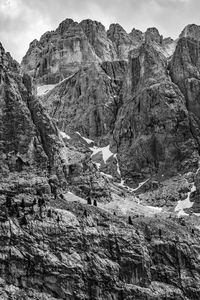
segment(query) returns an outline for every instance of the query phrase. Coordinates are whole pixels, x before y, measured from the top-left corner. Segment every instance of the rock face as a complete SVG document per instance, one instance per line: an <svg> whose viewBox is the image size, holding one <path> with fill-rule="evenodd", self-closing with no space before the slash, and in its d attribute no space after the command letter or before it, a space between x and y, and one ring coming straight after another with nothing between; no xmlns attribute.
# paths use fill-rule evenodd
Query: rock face
<svg viewBox="0 0 200 300"><path fill-rule="evenodd" d="M31 78L27 75L21 76L16 64L1 46L0 58L1 60L1 95L0 99L1 103L0 120L1 124L0 135L0 145L1 173L8 177L10 172L20 172L24 170L47 171L51 174L58 174L62 180L62 171L59 170L61 164L59 155L62 148L63 147L62 142L58 135L58 130L44 110L40 102L32 94L32 87Z"/></svg>
<svg viewBox="0 0 200 300"><path fill-rule="evenodd" d="M100 22L94 21L87 19L89 20L83 20L80 24L80 25L88 39L89 42L92 46L93 47L96 54L102 61L112 61L117 59L118 57L116 52L113 46L112 42L107 35L105 28Z"/></svg>
<svg viewBox="0 0 200 300"><path fill-rule="evenodd" d="M133 42L131 38L122 27L118 24L111 24L107 33L108 37L113 43L119 59L122 60L127 60L128 58L128 53L132 48L133 50Z"/></svg>
<svg viewBox="0 0 200 300"><path fill-rule="evenodd" d="M114 138L113 146L118 154L122 174L131 181L139 176L140 180L142 173L145 177L149 177L157 173L157 176L164 174L172 175L182 171L186 171L193 167L197 167L198 157L197 145L191 133L188 113L185 105L183 96L177 86L171 82L166 70L167 62L164 56L155 49L152 44L146 43L139 50L130 52L127 75L124 85L124 95L123 104L119 111L113 134Z"/></svg>
<svg viewBox="0 0 200 300"><path fill-rule="evenodd" d="M178 85L181 91L185 95L186 106L190 114L191 124L192 128L192 132L196 140L200 143L199 136L199 125L200 127L199 118L200 116L199 111L200 105L199 101L200 87L200 72L199 66L200 62L199 57L199 43L200 45L198 34L200 31L196 32L199 27L189 26L187 29L187 26L181 35L185 35L183 33L185 32L186 37L181 37L179 40L174 54L170 66L170 74L174 83ZM196 33L193 37L189 32Z"/></svg>
<svg viewBox="0 0 200 300"><path fill-rule="evenodd" d="M192 212L199 213L200 193L199 151L200 142L199 87L199 27L194 25L186 27L177 42L169 38L163 39L156 28L149 28L145 34L135 29L129 34L118 24L112 24L107 32L101 23L89 20L79 23L67 18L55 31L45 33L39 41L33 41L22 63L22 73L20 67L0 45L0 240L0 298L7 300L42 300L49 299L84 300L128 300L132 299L145 300L196 300L200 298L199 283L200 278L199 253L200 223L198 215L189 216ZM37 98L33 77L37 84L51 83L52 90ZM178 219L176 208L182 206L177 213L185 217ZM131 189L137 183L139 188ZM111 173L115 178L106 174Z"/></svg>
<svg viewBox="0 0 200 300"><path fill-rule="evenodd" d="M185 37L189 37L196 40L200 40L200 26L199 26L195 24L190 24L186 26L181 33L179 37L181 38L183 37L187 38Z"/></svg>
<svg viewBox="0 0 200 300"><path fill-rule="evenodd" d="M148 43L152 42L156 42L158 44L162 44L162 36L160 36L159 31L158 32L157 28L153 28L155 27L151 28L148 28L146 32L145 33L145 41Z"/></svg>
<svg viewBox="0 0 200 300"><path fill-rule="evenodd" d="M135 29L129 34L118 24L111 24L107 32L101 23L89 20L84 20L78 24L71 19L67 19L59 25L58 29L42 36L39 43L44 52L40 52L40 60L44 60L44 53L48 53L52 43L54 44L54 50L58 51L61 39L65 46L80 40L82 46L72 51L66 48L64 60L56 55L57 64L65 64L53 74L52 61L48 61L50 68L44 73L35 73L36 80L48 83L45 78L53 76L53 83L56 75L66 77L68 73L63 73L61 69L72 74L41 98L43 103L51 117L56 121L60 130L70 133L77 131L95 141L97 145L106 146L111 141L112 152L116 154L118 159L120 174L129 183L154 176L171 176L179 172L185 172L197 168L199 156L198 152L199 144L199 128L198 97L199 93L198 84L198 41L190 38L181 37L177 43L169 38L164 39L156 28L148 28L145 34ZM31 57L37 53L37 43L33 41L33 46L28 51L22 63L23 69L28 70L35 69ZM192 25L185 29L187 36L198 35L198 27ZM75 57L80 50L81 61ZM112 170L113 166L108 166L105 170Z"/></svg>
<svg viewBox="0 0 200 300"><path fill-rule="evenodd" d="M35 77L39 82L48 84L49 83L56 83L70 75L78 70L81 64L87 65L88 64L99 61L99 59L89 42L81 26L77 23L70 19L65 19L55 31L45 33L41 38L40 41L33 41L30 45L29 49L22 61L22 67L24 71L29 73Z"/></svg>
<svg viewBox="0 0 200 300"><path fill-rule="evenodd" d="M121 76L121 74L109 74L116 69L111 68L111 72L107 71L109 75L108 76L99 65L91 64L90 67L81 68L79 71L58 85L44 97L42 100L50 115L56 120L60 130L68 132L78 131L85 136L92 138L99 138L107 135L111 132L114 125L116 115L118 107L118 85L113 82L110 76ZM122 64L122 73L125 67ZM109 68L104 66L107 70Z"/></svg>
<svg viewBox="0 0 200 300"><path fill-rule="evenodd" d="M103 299L108 300L113 298L126 300L131 299L181 299L198 299L200 295L199 288L199 275L198 242L199 234L192 236L189 229L171 220L154 220L138 218L131 226L121 220L106 213L100 209L82 204L77 204L63 201L42 209L42 221L38 217L39 209L35 208L31 215L29 207L25 208L27 224L20 223L15 216L9 218L5 221L0 223L0 235L2 239L0 269L1 278L0 295L2 299L48 299L52 300L57 299L86 299L90 300L97 299ZM1 204L1 219L5 205ZM161 237L159 236L158 227L161 231ZM60 221L56 221L59 215Z"/></svg>
<svg viewBox="0 0 200 300"><path fill-rule="evenodd" d="M104 27L100 22L89 20L84 20L78 24L71 19L65 19L55 31L47 32L41 37L39 41L35 40L31 42L28 50L22 61L22 69L26 72L34 77L39 84L52 84L57 83L63 79L78 71L80 67L89 65L92 63L99 63L107 61L112 62L119 60L128 60L128 52L132 49L142 44L142 33L139 31L134 29L129 36L119 24L112 24L107 32Z"/></svg>

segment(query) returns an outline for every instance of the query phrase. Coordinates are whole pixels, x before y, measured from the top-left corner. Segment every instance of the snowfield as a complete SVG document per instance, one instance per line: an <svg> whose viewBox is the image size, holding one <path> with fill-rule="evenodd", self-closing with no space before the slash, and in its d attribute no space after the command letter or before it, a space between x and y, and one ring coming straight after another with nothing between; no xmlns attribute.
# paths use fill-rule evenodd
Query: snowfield
<svg viewBox="0 0 200 300"><path fill-rule="evenodd" d="M187 198L185 200L181 201L179 199L177 206L175 208L175 212L178 212L178 217L183 216L187 216L188 214L184 212L184 209L191 208L193 205L195 203L190 201L190 196L192 192L196 191L196 188L194 183L192 183L192 186L190 192L188 192Z"/></svg>
<svg viewBox="0 0 200 300"><path fill-rule="evenodd" d="M37 89L37 95L40 96L47 94L48 92L54 88L57 84L48 84L50 85L46 85L38 86Z"/></svg>

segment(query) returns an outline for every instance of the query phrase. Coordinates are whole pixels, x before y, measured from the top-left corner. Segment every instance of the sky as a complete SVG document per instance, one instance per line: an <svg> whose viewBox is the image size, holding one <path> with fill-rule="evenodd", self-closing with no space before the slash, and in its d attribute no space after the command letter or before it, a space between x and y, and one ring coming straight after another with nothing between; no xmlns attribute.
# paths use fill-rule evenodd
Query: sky
<svg viewBox="0 0 200 300"><path fill-rule="evenodd" d="M177 38L181 31L186 25L194 23L200 25L200 0L0 0L0 41L3 45L6 51L9 51L14 58L20 62L28 49L29 43L35 38L39 39L42 34L47 31L56 29L61 21L67 18L71 18L75 21L80 21L88 18L102 22L107 29L111 23L119 23L128 33L134 28L144 31L149 27L156 27L164 37L168 37Z"/></svg>

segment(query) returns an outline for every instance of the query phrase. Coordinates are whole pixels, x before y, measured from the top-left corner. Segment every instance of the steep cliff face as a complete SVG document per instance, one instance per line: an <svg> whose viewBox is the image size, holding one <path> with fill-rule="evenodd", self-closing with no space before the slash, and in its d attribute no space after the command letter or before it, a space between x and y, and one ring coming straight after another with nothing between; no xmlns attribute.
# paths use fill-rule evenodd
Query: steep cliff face
<svg viewBox="0 0 200 300"><path fill-rule="evenodd" d="M114 83L109 75L107 75L99 65L93 64L89 67L81 68L78 72L58 85L44 97L42 100L50 115L56 120L60 130L68 132L78 131L85 136L96 139L105 136L110 133L114 125L116 115L118 107L118 96L117 94L119 89L118 85Z"/></svg>
<svg viewBox="0 0 200 300"><path fill-rule="evenodd" d="M139 50L130 52L127 75L124 85L123 104L119 111L113 135L113 148L117 151L122 173L125 177L131 181L142 177L152 177L156 172L158 177L164 174L172 175L182 171L187 171L197 166L198 158L197 145L191 133L189 119L184 98L177 86L172 83L167 73L167 61L164 55L157 50L152 43L145 43Z"/></svg>
<svg viewBox="0 0 200 300"><path fill-rule="evenodd" d="M41 104L32 94L32 87L31 78L26 75L22 77L19 73L15 63L10 56L7 55L1 46L1 108L0 119L1 127L0 131L1 141L1 172L8 176L10 172L18 171L20 172L25 169L29 170L33 169L38 170L47 170L55 174L59 172L59 168L61 164L59 156L61 147L64 147L58 135L58 129L44 111Z"/></svg>
<svg viewBox="0 0 200 300"><path fill-rule="evenodd" d="M179 37L180 38L185 37L189 37L196 40L200 40L200 26L195 24L190 24L186 26L181 33Z"/></svg>
<svg viewBox="0 0 200 300"><path fill-rule="evenodd" d="M71 19L65 19L55 31L47 32L41 37L39 41L35 40L31 42L28 50L22 61L22 69L36 79L37 83L44 84L52 84L57 83L78 70L81 66L87 66L94 62L98 63L107 61L112 62L119 60L127 60L128 56L128 52L132 49L141 45L143 38L142 32L138 30L133 29L130 35L118 24L112 24L107 32L104 27L100 22L94 21L88 19L81 22L79 24Z"/></svg>
<svg viewBox="0 0 200 300"><path fill-rule="evenodd" d="M86 65L97 61L98 63L99 59L89 42L81 26L76 22L70 19L65 19L55 31L45 33L41 38L40 41L35 41L31 43L28 51L22 61L22 67L24 71L29 73L35 77L38 82L49 84L50 83L56 83L77 71L82 64Z"/></svg>
<svg viewBox="0 0 200 300"><path fill-rule="evenodd" d="M92 49L94 61L88 60L88 56L93 57L83 46L79 50L86 54L85 59L79 61L74 57L73 69L68 61L74 54L66 49L66 56L63 61L59 56L56 62L65 64L66 70L74 73L58 84L41 98L50 116L55 119L60 130L70 133L77 131L85 137L89 137L101 146L107 146L111 140L112 152L117 155L114 165L119 165L119 174L129 182L152 176L165 170L166 175L170 176L178 172L187 171L191 168L196 168L198 159L198 144L199 128L198 113L190 115L192 109L197 111L198 105L196 100L194 105L188 103L194 101L194 93L198 99L198 86L195 79L190 79L184 92L180 82L182 77L187 76L185 72L198 74L198 57L197 50L193 49L190 54L183 54L188 51L181 44L182 37L179 40L174 54L176 42L169 38L164 40L156 28L148 28L144 34L140 31L135 29L129 34L118 24L111 24L107 32L101 23L89 20L85 20L78 24L69 18L61 23L55 32L47 33L42 37L39 43L46 49L51 45L53 39L57 52L59 40L74 42L76 34ZM113 174L113 162L109 161L105 170ZM187 64L187 55L191 55L193 60L193 68ZM27 67L26 59L31 57L30 48L23 61L23 66ZM186 57L184 63L188 66L182 67L181 56ZM43 72L35 76L40 81L43 76ZM68 75L59 70L55 71L64 77ZM173 55L170 65L170 74L168 68L169 59ZM51 76L50 68L46 73ZM192 84L192 93L188 86ZM42 61L45 55L40 54ZM33 53L37 52L33 45ZM188 105L194 106L188 110ZM190 102L186 99L193 97ZM187 30L188 34L192 30Z"/></svg>
<svg viewBox="0 0 200 300"><path fill-rule="evenodd" d="M185 95L186 106L190 114L193 135L194 135L198 142L198 144L200 143L199 136L199 125L200 127L199 119L200 115L199 112L200 104L199 100L200 90L200 72L199 47L198 32L200 35L200 31L196 32L199 27L195 27L195 34L194 36L190 34L190 29L194 34L193 27L194 26L188 28L186 27L184 31L186 37L181 37L178 42L176 49L171 61L170 66L170 74L174 83L178 85L181 91ZM182 32L181 36L184 34Z"/></svg>
<svg viewBox="0 0 200 300"><path fill-rule="evenodd" d="M152 28L148 28L146 32L145 33L145 41L149 43L152 42L156 42L158 44L162 44L162 39L163 39L161 35L160 35L158 30L156 29L158 28L153 27Z"/></svg>
<svg viewBox="0 0 200 300"><path fill-rule="evenodd" d="M118 57L116 52L111 41L107 35L105 28L100 22L94 21L87 19L89 20L83 20L80 24L80 25L87 37L89 42L93 47L95 52L99 58L103 61L112 61L117 59Z"/></svg>
<svg viewBox="0 0 200 300"><path fill-rule="evenodd" d="M199 253L200 223L198 215L188 215L193 212L199 213L200 178L199 163L200 128L199 119L199 27L193 25L184 30L173 53L176 42L170 39L163 39L155 27L148 29L145 34L135 29L128 35L119 24L112 24L107 33L101 23L89 20L83 21L79 24L67 18L56 30L43 35L39 41L33 41L22 63L22 69L34 77L37 83L52 83L51 90L39 98L28 74L20 75L19 66L0 45L0 234L1 241L0 258L0 298L7 300L35 299L98 300L163 300L195 300L200 298L199 283L200 278ZM138 188L125 187L124 183L131 185L139 183ZM53 192L50 180L58 189ZM105 173L114 174L114 178Z"/></svg>
<svg viewBox="0 0 200 300"><path fill-rule="evenodd" d="M119 59L122 60L127 60L128 58L128 53L130 50L134 48L133 42L131 38L125 30L118 24L111 24L108 31L107 32L108 37L113 43Z"/></svg>

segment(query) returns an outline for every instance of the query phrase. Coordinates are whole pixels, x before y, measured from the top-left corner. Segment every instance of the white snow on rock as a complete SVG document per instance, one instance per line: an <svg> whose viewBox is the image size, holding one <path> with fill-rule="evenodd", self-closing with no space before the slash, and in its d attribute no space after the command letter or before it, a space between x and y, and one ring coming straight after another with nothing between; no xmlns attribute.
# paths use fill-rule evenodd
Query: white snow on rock
<svg viewBox="0 0 200 300"><path fill-rule="evenodd" d="M174 42L173 42L172 43L165 46L164 49L167 55L167 57L168 57L172 56L175 51L176 47L176 43Z"/></svg>
<svg viewBox="0 0 200 300"><path fill-rule="evenodd" d="M78 226L79 224L79 222L75 215L71 212L69 211L56 208L57 209L53 209L60 215L61 219L61 223L64 223L71 226Z"/></svg>
<svg viewBox="0 0 200 300"><path fill-rule="evenodd" d="M95 163L97 167L98 171L100 169L101 165L100 163Z"/></svg>
<svg viewBox="0 0 200 300"><path fill-rule="evenodd" d="M71 137L64 132L60 131L59 132L62 138L65 138L70 139Z"/></svg>
<svg viewBox="0 0 200 300"><path fill-rule="evenodd" d="M94 143L94 141L90 139L86 138L82 136L81 135L77 130L76 132L77 134L89 144Z"/></svg>
<svg viewBox="0 0 200 300"><path fill-rule="evenodd" d="M100 172L101 174L109 178L109 179L113 179L113 176L105 173L104 172Z"/></svg>
<svg viewBox="0 0 200 300"><path fill-rule="evenodd" d="M192 186L190 192L189 191L186 199L181 201L182 200L179 200L177 206L175 208L175 212L178 212L178 217L188 215L188 214L184 212L184 209L189 208L191 208L193 205L195 203L190 201L190 196L192 192L196 191L196 188L194 183L192 183Z"/></svg>
<svg viewBox="0 0 200 300"><path fill-rule="evenodd" d="M174 42L171 43L163 47L159 45L156 43L153 44L155 49L159 52L163 54L166 58L168 58L172 55L173 55L174 52L176 47L176 43Z"/></svg>
<svg viewBox="0 0 200 300"><path fill-rule="evenodd" d="M68 77L63 79L63 80L56 84L49 84L47 85L37 86L37 96L41 96L46 94L51 90L57 86L58 86L65 81L69 80L71 78L76 74L74 72L72 75L68 76Z"/></svg>
<svg viewBox="0 0 200 300"><path fill-rule="evenodd" d="M69 140L70 138L71 140L71 137L63 131L59 131L60 134L63 139L65 138Z"/></svg>
<svg viewBox="0 0 200 300"><path fill-rule="evenodd" d="M143 182L139 183L138 187L134 189L132 189L132 191L136 191L141 187L147 182L150 180L148 179Z"/></svg>
<svg viewBox="0 0 200 300"><path fill-rule="evenodd" d="M117 156L117 154L114 154L114 158L116 159L117 163L117 171L121 178L121 172L119 166L119 162Z"/></svg>
<svg viewBox="0 0 200 300"><path fill-rule="evenodd" d="M122 178L120 183L118 183L118 185L127 189L128 189L129 192L135 192L136 191L147 182L150 180L148 179L143 182L139 183L138 187L134 189L129 187L126 185L125 186L125 182Z"/></svg>
<svg viewBox="0 0 200 300"><path fill-rule="evenodd" d="M153 216L157 214L163 213L163 212L162 208L158 207L148 206L143 205L138 202L139 199L136 197L123 198L119 197L120 198L116 198L112 201L108 203L99 203L98 207L103 208L108 211L114 211L118 214L116 215L130 215L130 213L147 216Z"/></svg>
<svg viewBox="0 0 200 300"><path fill-rule="evenodd" d="M110 148L109 144L108 146L100 148L96 147L96 146L89 149L93 152L91 156L91 157L100 152L102 153L104 163L106 163L108 159L112 156L113 156L113 153L110 151L109 146Z"/></svg>
<svg viewBox="0 0 200 300"><path fill-rule="evenodd" d="M162 210L162 208L161 207L147 206L145 207L147 208L154 211L161 212Z"/></svg>
<svg viewBox="0 0 200 300"><path fill-rule="evenodd" d="M58 84L48 84L50 85L46 85L38 86L37 89L37 94L38 96L42 96L42 95L46 94L56 86Z"/></svg>

